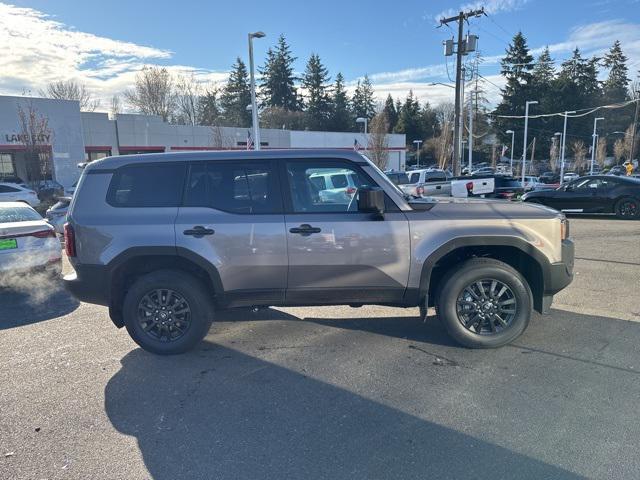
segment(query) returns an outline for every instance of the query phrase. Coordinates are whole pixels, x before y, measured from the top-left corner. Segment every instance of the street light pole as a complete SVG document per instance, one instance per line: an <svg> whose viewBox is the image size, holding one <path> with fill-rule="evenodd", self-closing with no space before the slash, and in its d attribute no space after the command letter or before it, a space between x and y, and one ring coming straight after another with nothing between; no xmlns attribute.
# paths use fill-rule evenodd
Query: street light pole
<svg viewBox="0 0 640 480"><path fill-rule="evenodd" d="M528 121L529 106L531 105L538 104L538 101L526 101L525 110L524 140L522 160L522 186L524 187L525 182L525 178L527 145Z"/></svg>
<svg viewBox="0 0 640 480"><path fill-rule="evenodd" d="M565 159L566 136L568 115L577 113L574 111L565 111L563 117L564 115L564 124L562 136L561 157L560 185L564 184L563 183Z"/></svg>
<svg viewBox="0 0 640 480"><path fill-rule="evenodd" d="M511 143L510 160L510 164L511 176L513 176L513 166L514 146L514 140L515 132L512 130L508 130L504 133L511 134Z"/></svg>
<svg viewBox="0 0 640 480"><path fill-rule="evenodd" d="M420 163L420 146L422 142L423 144L423 140L414 140L413 143L416 144L417 162L416 166L419 167Z"/></svg>
<svg viewBox="0 0 640 480"><path fill-rule="evenodd" d="M256 101L256 92L254 70L253 40L253 38L261 38L265 36L264 32L258 31L259 32L249 33L248 36L249 51L250 71L251 104L252 116L252 122L254 141L254 150L260 150L261 144L260 133L258 119L258 111Z"/></svg>
<svg viewBox="0 0 640 480"><path fill-rule="evenodd" d="M590 169L590 175L593 175L593 171L595 159L596 142L597 134L596 132L597 128L597 122L601 120L604 120L604 117L596 117L594 120L594 126L592 138L592 155Z"/></svg>

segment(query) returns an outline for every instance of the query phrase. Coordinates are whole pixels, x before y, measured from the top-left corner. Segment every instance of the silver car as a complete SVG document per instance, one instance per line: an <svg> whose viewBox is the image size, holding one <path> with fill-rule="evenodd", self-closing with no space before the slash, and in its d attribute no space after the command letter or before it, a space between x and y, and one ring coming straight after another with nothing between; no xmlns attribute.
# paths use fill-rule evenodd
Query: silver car
<svg viewBox="0 0 640 480"><path fill-rule="evenodd" d="M532 310L548 311L554 295L572 281L573 249L565 216L547 207L481 199L416 198L405 195L375 166L359 153L334 150L274 150L254 152L194 152L112 157L88 164L82 175L71 203L65 230L65 248L76 273L64 277L68 290L81 300L108 306L113 324L125 328L141 347L159 354L175 354L191 349L206 335L218 309L253 306L363 305L368 304L419 307L422 318L433 305L450 334L462 345L478 348L498 347L512 341L526 329ZM317 177L337 173L350 179L346 188L356 188L351 194L326 195Z"/></svg>

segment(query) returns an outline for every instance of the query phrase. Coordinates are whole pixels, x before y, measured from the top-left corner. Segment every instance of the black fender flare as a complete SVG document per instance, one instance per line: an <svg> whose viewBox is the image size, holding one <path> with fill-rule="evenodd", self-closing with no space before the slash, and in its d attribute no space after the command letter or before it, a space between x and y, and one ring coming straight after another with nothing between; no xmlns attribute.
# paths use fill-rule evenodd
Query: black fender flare
<svg viewBox="0 0 640 480"><path fill-rule="evenodd" d="M545 286L551 274L551 264L546 256L535 247L529 243L518 237L497 235L485 236L479 236L459 237L451 239L440 246L427 257L423 264L421 274L418 294L420 305L424 302L428 303L428 297L431 284L431 278L433 270L438 262L448 254L460 248L471 247L496 247L504 246L513 247L530 257L539 265L542 273L542 291L545 292Z"/></svg>

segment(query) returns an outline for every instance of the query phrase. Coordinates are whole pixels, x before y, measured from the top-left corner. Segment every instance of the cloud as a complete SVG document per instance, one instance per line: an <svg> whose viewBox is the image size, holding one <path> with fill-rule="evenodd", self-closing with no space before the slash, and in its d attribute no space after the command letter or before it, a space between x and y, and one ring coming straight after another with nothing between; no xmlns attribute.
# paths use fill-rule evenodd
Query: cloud
<svg viewBox="0 0 640 480"><path fill-rule="evenodd" d="M475 1L463 4L457 9L447 9L431 17L438 22L442 18L450 17L456 15L461 11L465 12L471 10L475 10L484 7L486 13L491 14L514 11L519 9L529 2L529 0L484 0L480 1Z"/></svg>
<svg viewBox="0 0 640 480"><path fill-rule="evenodd" d="M0 93L17 94L28 92L35 94L52 81L74 79L85 84L90 91L102 101L103 108L107 108L110 96L131 86L138 71L145 65L166 61L172 58L171 51L113 39L75 30L37 10L0 3L0 44L5 45L0 51L0 62L2 69L0 80ZM201 82L218 82L226 78L225 72L212 72L188 66L173 65L167 67L171 72L192 73Z"/></svg>

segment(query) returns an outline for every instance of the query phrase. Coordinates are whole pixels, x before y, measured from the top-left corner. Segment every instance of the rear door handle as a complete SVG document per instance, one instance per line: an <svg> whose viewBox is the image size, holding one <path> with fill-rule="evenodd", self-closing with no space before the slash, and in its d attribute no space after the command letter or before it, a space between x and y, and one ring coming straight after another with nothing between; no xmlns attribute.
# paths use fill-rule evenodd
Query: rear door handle
<svg viewBox="0 0 640 480"><path fill-rule="evenodd" d="M295 234L299 234L303 236L308 236L314 233L320 233L322 229L315 227L310 226L312 225L307 224L303 224L299 226L301 227L294 227L289 230L291 234L292 233Z"/></svg>
<svg viewBox="0 0 640 480"><path fill-rule="evenodd" d="M216 232L212 229L209 229L202 226L195 226L191 229L188 229L184 231L184 235L192 236L196 238L201 238L204 236L208 235L212 235Z"/></svg>

